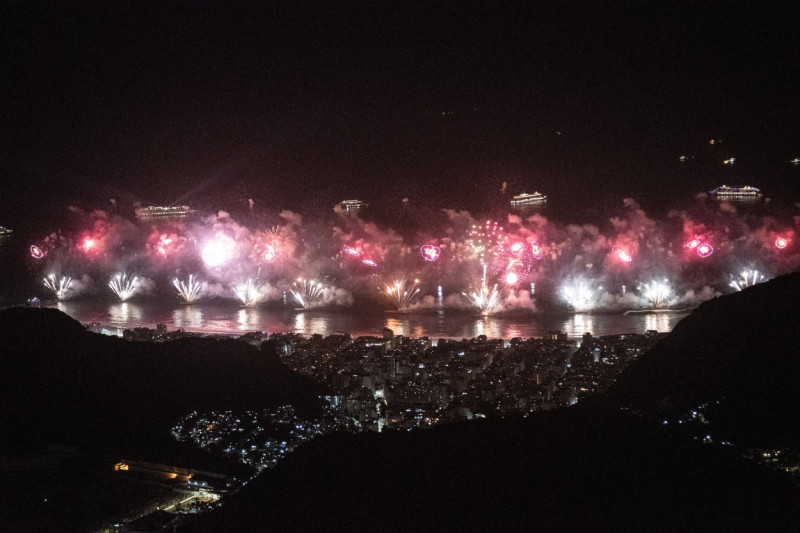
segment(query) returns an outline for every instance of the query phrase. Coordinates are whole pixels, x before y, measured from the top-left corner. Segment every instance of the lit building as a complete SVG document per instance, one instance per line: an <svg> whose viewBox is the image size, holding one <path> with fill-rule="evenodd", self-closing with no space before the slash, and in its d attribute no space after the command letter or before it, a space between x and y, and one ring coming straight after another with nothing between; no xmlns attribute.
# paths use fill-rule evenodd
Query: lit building
<svg viewBox="0 0 800 533"><path fill-rule="evenodd" d="M155 206L151 205L146 207L140 207L135 209L135 213L138 219L142 220L163 219L169 219L184 218L196 212L188 206L171 206L173 207Z"/></svg>
<svg viewBox="0 0 800 533"><path fill-rule="evenodd" d="M740 187L733 187L725 185L721 185L715 189L709 191L710 196L718 200L731 201L746 201L759 199L763 196L761 191L757 188L749 185L745 185Z"/></svg>
<svg viewBox="0 0 800 533"><path fill-rule="evenodd" d="M542 204L547 201L547 196L544 195L538 192L534 192L533 194L524 193L514 196L510 202L512 207L522 207L526 206Z"/></svg>
<svg viewBox="0 0 800 533"><path fill-rule="evenodd" d="M362 209L366 208L369 204L362 201L353 199L354 200L344 200L337 205L343 212L350 213L358 212Z"/></svg>

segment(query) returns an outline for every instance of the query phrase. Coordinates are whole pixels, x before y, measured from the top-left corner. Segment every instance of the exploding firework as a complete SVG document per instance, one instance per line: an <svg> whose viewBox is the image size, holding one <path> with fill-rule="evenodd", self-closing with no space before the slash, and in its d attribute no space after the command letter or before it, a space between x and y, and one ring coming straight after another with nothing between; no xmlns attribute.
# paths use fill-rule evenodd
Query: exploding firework
<svg viewBox="0 0 800 533"><path fill-rule="evenodd" d="M697 253L701 258L706 258L713 254L714 249L709 243L703 242L696 247Z"/></svg>
<svg viewBox="0 0 800 533"><path fill-rule="evenodd" d="M541 260L543 258L544 254L544 253L540 245L536 242L534 242L531 246L532 254L533 258L537 260Z"/></svg>
<svg viewBox="0 0 800 533"><path fill-rule="evenodd" d="M469 233L470 245L477 255L482 264L490 263L496 252L496 248L504 243L507 238L503 233L503 228L496 222L488 221L483 225L473 225Z"/></svg>
<svg viewBox="0 0 800 533"><path fill-rule="evenodd" d="M218 234L214 239L206 243L201 252L201 256L206 265L213 268L223 265L231 260L235 251L235 242L229 236L222 234Z"/></svg>
<svg viewBox="0 0 800 533"><path fill-rule="evenodd" d="M673 297L673 293L671 287L666 280L662 282L654 281L640 285L640 290L642 297L646 299L653 308L663 308L669 305Z"/></svg>
<svg viewBox="0 0 800 533"><path fill-rule="evenodd" d="M421 246L420 251L421 255L426 261L431 262L435 262L440 257L441 251L440 247L429 244Z"/></svg>
<svg viewBox="0 0 800 533"><path fill-rule="evenodd" d="M590 311L595 306L595 292L583 281L566 282L561 291L562 296L568 306L578 313Z"/></svg>
<svg viewBox="0 0 800 533"><path fill-rule="evenodd" d="M788 239L787 239L783 237L778 237L775 242L774 244L776 248L781 249L781 250L786 248L788 244Z"/></svg>
<svg viewBox="0 0 800 533"><path fill-rule="evenodd" d="M523 243L518 241L519 242L514 242L509 248L511 252L512 253L517 254L521 253L524 249L524 245Z"/></svg>
<svg viewBox="0 0 800 533"><path fill-rule="evenodd" d="M746 288L762 282L766 280L764 276L756 270L752 269L745 269L740 272L738 278L731 275L731 279L729 286L738 291L740 291Z"/></svg>
<svg viewBox="0 0 800 533"><path fill-rule="evenodd" d="M519 280L519 277L515 272L512 271L508 272L506 276L505 281L507 285L513 285L517 284Z"/></svg>
<svg viewBox="0 0 800 533"><path fill-rule="evenodd" d="M499 308L500 301L500 294L496 285L490 287L484 283L479 289L463 293L469 302L471 306L484 315L490 314Z"/></svg>
<svg viewBox="0 0 800 533"><path fill-rule="evenodd" d="M58 277L54 274L51 274L44 279L44 283L45 287L53 291L55 293L57 300L63 300L67 298L72 286L72 278L67 276L62 276Z"/></svg>
<svg viewBox="0 0 800 533"><path fill-rule="evenodd" d="M298 278L293 284L294 288L289 290L297 305L304 308L308 307L312 307L317 303L321 301L324 295L324 290L325 286L322 282L315 279L306 280L302 278Z"/></svg>
<svg viewBox="0 0 800 533"><path fill-rule="evenodd" d="M371 267L376 267L378 266L376 262L370 259L363 259L362 262L364 264Z"/></svg>
<svg viewBox="0 0 800 533"><path fill-rule="evenodd" d="M31 245L30 250L31 256L35 259L42 259L45 255L45 254L42 249L35 245Z"/></svg>
<svg viewBox="0 0 800 533"><path fill-rule="evenodd" d="M262 296L258 283L249 277L246 281L235 284L232 288L235 295L245 307L251 307L256 305L261 300Z"/></svg>
<svg viewBox="0 0 800 533"><path fill-rule="evenodd" d="M123 302L129 299L137 293L137 276L122 272L118 272L111 277L108 286L117 296Z"/></svg>
<svg viewBox="0 0 800 533"><path fill-rule="evenodd" d="M79 247L86 253L89 253L96 250L97 246L97 241L93 238L86 236Z"/></svg>
<svg viewBox="0 0 800 533"><path fill-rule="evenodd" d="M201 282L193 275L189 275L188 280L185 281L175 277L172 282L178 292L178 296L187 304L191 304L197 301L201 298L202 286Z"/></svg>
<svg viewBox="0 0 800 533"><path fill-rule="evenodd" d="M692 249L696 249L701 243L702 242L698 239L694 239L683 245L687 248Z"/></svg>
<svg viewBox="0 0 800 533"><path fill-rule="evenodd" d="M349 247L344 247L344 252L348 255L355 257L360 257L361 253L357 250L353 248Z"/></svg>
<svg viewBox="0 0 800 533"><path fill-rule="evenodd" d="M161 235L156 247L157 252L163 257L165 257L171 252L174 240L173 238L167 235Z"/></svg>
<svg viewBox="0 0 800 533"><path fill-rule="evenodd" d="M615 248L615 253L618 258L622 261L628 263L632 262L632 257L625 249L621 248Z"/></svg>
<svg viewBox="0 0 800 533"><path fill-rule="evenodd" d="M421 291L419 287L419 280L407 281L404 277L380 288L381 293L393 304L398 311L406 311L417 298Z"/></svg>
<svg viewBox="0 0 800 533"><path fill-rule="evenodd" d="M264 262L268 264L274 263L277 257L277 253L272 245L267 244L264 252L262 257Z"/></svg>

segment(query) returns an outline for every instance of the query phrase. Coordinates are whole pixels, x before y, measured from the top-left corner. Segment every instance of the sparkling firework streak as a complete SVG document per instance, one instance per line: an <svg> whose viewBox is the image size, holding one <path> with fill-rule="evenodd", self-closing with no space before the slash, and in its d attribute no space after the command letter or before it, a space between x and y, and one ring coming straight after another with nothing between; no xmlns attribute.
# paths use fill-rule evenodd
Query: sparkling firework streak
<svg viewBox="0 0 800 533"><path fill-rule="evenodd" d="M625 249L621 248L616 248L615 251L617 257L622 261L628 263L632 262L632 258L631 256Z"/></svg>
<svg viewBox="0 0 800 533"><path fill-rule="evenodd" d="M297 304L301 307L308 307L320 301L324 295L324 284L316 279L306 280L302 278L298 278L293 284L294 288L289 291Z"/></svg>
<svg viewBox="0 0 800 533"><path fill-rule="evenodd" d="M463 293L472 307L479 311L481 314L486 315L490 314L498 308L500 300L500 294L496 285L489 287L484 283L479 289Z"/></svg>
<svg viewBox="0 0 800 533"><path fill-rule="evenodd" d="M495 254L497 245L503 243L507 238L503 233L503 228L497 222L487 221L484 225L473 225L469 233L470 244L478 256L479 260L483 264L489 263Z"/></svg>
<svg viewBox="0 0 800 533"><path fill-rule="evenodd" d="M55 293L57 299L62 300L66 299L72 286L72 278L67 276L58 277L54 274L51 274L44 279L44 283L45 287L51 290Z"/></svg>
<svg viewBox="0 0 800 533"><path fill-rule="evenodd" d="M370 259L364 259L363 258L362 263L371 267L376 267L378 266L376 262Z"/></svg>
<svg viewBox="0 0 800 533"><path fill-rule="evenodd" d="M189 275L188 280L184 281L178 278L174 278L172 282L177 291L180 298L187 304L191 304L197 301L201 298L202 286L201 282L193 275Z"/></svg>
<svg viewBox="0 0 800 533"><path fill-rule="evenodd" d="M762 282L766 280L766 278L756 270L752 269L746 269L741 271L738 278L734 278L731 274L732 281L728 284L737 291L740 291L746 288Z"/></svg>
<svg viewBox="0 0 800 533"><path fill-rule="evenodd" d="M262 296L257 283L252 278L248 278L246 281L235 284L232 288L235 295L245 307L253 307L259 302Z"/></svg>
<svg viewBox="0 0 800 533"><path fill-rule="evenodd" d="M137 282L137 276L122 272L118 272L111 277L108 286L117 296L123 302L131 298L137 291L136 280Z"/></svg>
<svg viewBox="0 0 800 533"><path fill-rule="evenodd" d="M271 264L275 262L277 255L275 250L272 245L266 244L265 251L263 255L263 261L268 264Z"/></svg>
<svg viewBox="0 0 800 533"><path fill-rule="evenodd" d="M384 296L393 304L398 311L405 311L411 306L421 291L419 287L419 280L413 280L413 283L404 279L406 278L402 278L379 289Z"/></svg>
<svg viewBox="0 0 800 533"><path fill-rule="evenodd" d="M32 257L38 260L38 259L42 259L45 255L45 254L42 249L35 245L30 246L30 252Z"/></svg>
<svg viewBox="0 0 800 533"><path fill-rule="evenodd" d="M781 250L786 248L788 244L788 239L787 239L783 237L778 237L775 242L774 244L776 248L781 249Z"/></svg>
<svg viewBox="0 0 800 533"><path fill-rule="evenodd" d="M355 257L360 257L361 253L357 250L353 248L349 247L344 247L344 252L348 255Z"/></svg>
<svg viewBox="0 0 800 533"><path fill-rule="evenodd" d="M562 288L561 294L565 301L576 313L585 312L589 311L594 307L595 301L595 293L583 280L576 282L567 282Z"/></svg>
<svg viewBox="0 0 800 533"><path fill-rule="evenodd" d="M420 251L421 255L426 261L431 262L435 262L440 257L441 251L440 247L429 244L421 246Z"/></svg>
<svg viewBox="0 0 800 533"><path fill-rule="evenodd" d="M641 286L640 289L643 299L644 298L651 304L653 308L663 308L669 305L673 297L673 293L671 287L666 280L662 282L656 281L652 281Z"/></svg>

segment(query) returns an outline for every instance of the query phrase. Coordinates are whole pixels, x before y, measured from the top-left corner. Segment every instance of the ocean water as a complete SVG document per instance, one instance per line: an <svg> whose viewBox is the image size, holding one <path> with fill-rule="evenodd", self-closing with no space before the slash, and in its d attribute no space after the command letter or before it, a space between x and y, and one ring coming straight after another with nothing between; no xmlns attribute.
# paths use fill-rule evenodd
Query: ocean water
<svg viewBox="0 0 800 533"><path fill-rule="evenodd" d="M689 311L618 314L523 314L511 316L482 316L470 313L445 310L423 313L361 313L348 309L298 311L285 308L263 307L243 308L231 303L210 301L192 305L174 304L148 300L111 303L101 300L83 299L45 304L63 311L83 324L95 322L113 328L155 327L160 322L170 330L181 329L188 331L224 334L241 334L252 331L281 332L293 332L308 336L314 334L349 333L354 336L367 335L381 335L383 328L389 328L396 334L414 337L449 338L472 338L482 334L490 338L541 337L552 331L564 331L571 337L579 337L588 332L597 335L640 333L650 329L668 333L682 318L688 315Z"/></svg>

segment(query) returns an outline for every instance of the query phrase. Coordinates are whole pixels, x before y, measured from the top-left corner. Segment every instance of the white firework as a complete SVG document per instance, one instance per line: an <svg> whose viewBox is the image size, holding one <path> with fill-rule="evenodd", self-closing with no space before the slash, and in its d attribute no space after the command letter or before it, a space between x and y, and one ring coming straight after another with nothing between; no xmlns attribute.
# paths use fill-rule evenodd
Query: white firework
<svg viewBox="0 0 800 533"><path fill-rule="evenodd" d="M468 300L471 306L477 310L482 314L486 315L492 313L499 307L500 299L500 295L496 284L490 287L483 283L479 289L462 293Z"/></svg>
<svg viewBox="0 0 800 533"><path fill-rule="evenodd" d="M187 304L191 304L199 300L202 296L202 283L193 275L189 275L188 279L185 281L175 277L172 282L177 291L180 298Z"/></svg>
<svg viewBox="0 0 800 533"><path fill-rule="evenodd" d="M137 284L138 278L134 275L123 272L119 272L111 276L108 286L117 296L123 302L135 295L138 290L138 286Z"/></svg>
<svg viewBox="0 0 800 533"><path fill-rule="evenodd" d="M57 300L65 300L69 295L72 285L72 278L67 276L62 276L58 277L52 273L44 279L44 283L45 287L51 290L55 293Z"/></svg>
<svg viewBox="0 0 800 533"><path fill-rule="evenodd" d="M735 291L740 291L746 288L762 282L766 280L765 276L753 269L745 269L740 272L738 279L731 275L731 280L729 284Z"/></svg>
<svg viewBox="0 0 800 533"><path fill-rule="evenodd" d="M661 281L655 281L655 280L640 286L640 290L642 297L646 299L653 308L663 308L669 306L673 299L674 295L671 287L667 280Z"/></svg>
<svg viewBox="0 0 800 533"><path fill-rule="evenodd" d="M260 286L256 281L249 277L246 281L235 284L232 288L235 295L245 307L253 307L261 300L262 294L260 290Z"/></svg>
<svg viewBox="0 0 800 533"><path fill-rule="evenodd" d="M298 278L290 292L297 305L301 307L309 307L323 299L325 286L322 282L315 279L306 280L302 278Z"/></svg>
<svg viewBox="0 0 800 533"><path fill-rule="evenodd" d="M379 288L380 292L393 304L398 311L407 311L419 295L421 291L419 287L419 280L407 281L404 277Z"/></svg>
<svg viewBox="0 0 800 533"><path fill-rule="evenodd" d="M562 286L561 295L568 306L578 313L590 311L594 308L596 301L595 291L589 287L587 283L583 281L571 281L566 283Z"/></svg>

